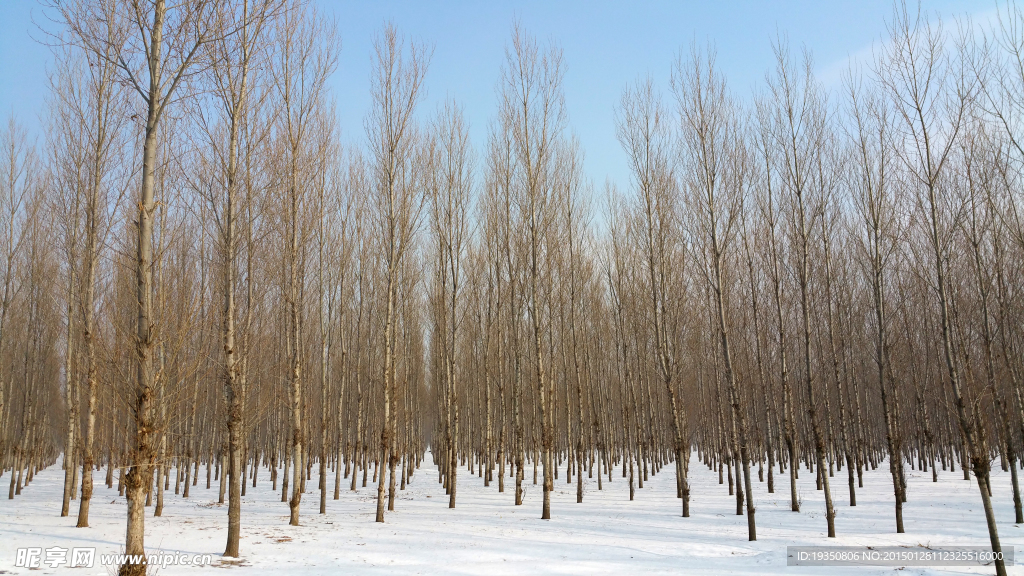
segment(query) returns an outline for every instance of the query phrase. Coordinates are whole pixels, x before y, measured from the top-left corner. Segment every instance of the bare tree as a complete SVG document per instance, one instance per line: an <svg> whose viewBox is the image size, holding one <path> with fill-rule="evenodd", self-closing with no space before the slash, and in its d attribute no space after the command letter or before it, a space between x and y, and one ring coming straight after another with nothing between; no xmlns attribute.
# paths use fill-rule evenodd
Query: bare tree
<svg viewBox="0 0 1024 576"><path fill-rule="evenodd" d="M373 177L372 189L384 259L384 357L382 377L384 397L380 450L376 521L384 522L385 466L393 473L396 457L394 452L395 418L393 404L395 400L396 298L404 263L418 225L425 198L418 180L421 176L415 163L418 137L413 117L416 106L423 96L423 81L431 54L421 45L410 44L407 55L404 41L392 25L387 25L375 41L374 67L371 76L373 106L365 124L372 159Z"/></svg>
<svg viewBox="0 0 1024 576"><path fill-rule="evenodd" d="M226 477L228 481L228 535L224 556L238 557L241 516L242 450L244 392L240 375L243 360L236 345L237 333L236 325L237 309L236 302L238 259L241 242L238 222L251 212L246 205L244 168L251 160L239 157L254 150L265 136L267 123L261 121L261 110L270 93L264 80L267 61L266 43L271 20L281 8L281 0L240 0L218 4L214 13L215 39L204 47L209 68L205 78L209 85L210 108L198 107L197 114L213 160L211 170L200 171L196 178L211 180L193 184L210 205L209 215L213 216L220 256L219 273L221 279L224 394L227 411L228 451ZM244 142L249 137L255 142Z"/></svg>
<svg viewBox="0 0 1024 576"><path fill-rule="evenodd" d="M472 206L472 161L468 130L461 108L448 101L440 111L432 127L435 138L432 148L428 185L431 200L430 221L431 234L434 238L435 323L435 329L441 342L439 352L444 378L444 413L446 417L445 442L448 450L447 487L449 494L449 508L454 508L456 500L456 472L459 466L459 401L460 381L466 380L457 368L456 351L461 333L459 329L465 314L460 306L465 288L464 269L470 234L468 216Z"/></svg>
<svg viewBox="0 0 1024 576"><path fill-rule="evenodd" d="M158 131L164 114L179 95L178 91L198 69L200 47L211 38L210 18L212 3L205 0L168 7L164 0L96 4L80 0L52 5L71 33L70 42L115 65L118 80L126 82L140 99L144 126L138 223L137 264L138 319L136 345L138 364L134 412L136 423L134 450L135 457L127 478L128 505L129 509L125 551L130 559L119 569L122 576L144 574L145 564L136 560L144 556L144 493L151 474L155 449L152 416L156 386L153 359L156 328L153 319L153 217L156 206L154 198Z"/></svg>
<svg viewBox="0 0 1024 576"><path fill-rule="evenodd" d="M64 380L67 411L67 430L65 442L65 477L61 517L67 516L76 490L77 459L81 452L76 435L79 417L79 395L75 359L77 333L75 329L76 311L79 237L81 233L81 212L79 204L84 194L82 189L87 178L86 170L88 145L85 141L88 137L84 124L73 112L80 93L73 84L82 67L76 60L73 52L65 49L58 55L56 71L50 75L49 134L52 140L48 146L52 176L57 185L53 187L50 209L54 215L63 237L64 262L66 266L66 315Z"/></svg>
<svg viewBox="0 0 1024 576"><path fill-rule="evenodd" d="M890 470L894 485L896 528L897 533L904 533L902 506L904 500L903 489L898 468L903 462L889 394L891 367L890 319L887 308L889 298L886 282L892 276L901 239L898 231L905 223L904 207L899 194L899 184L895 180L892 151L889 145L892 118L890 108L885 100L865 90L859 83L860 78L851 76L848 81L850 114L853 120L851 135L854 142L855 166L850 172L850 186L859 218L864 227L859 235L863 274L869 279L874 320L874 359L876 367L876 382L880 390L884 417Z"/></svg>
<svg viewBox="0 0 1024 576"><path fill-rule="evenodd" d="M305 284L304 268L306 240L314 232L308 224L309 200L315 190L317 173L325 168L326 150L314 129L319 123L325 101L325 83L337 64L337 48L334 25L312 10L302 10L302 3L291 3L277 21L275 36L278 48L272 70L280 109L277 119L284 149L282 172L282 203L285 208L283 227L284 241L285 298L288 310L287 331L289 357L289 393L290 397L292 474L290 506L290 525L299 525L299 509L305 476L305 442L303 424L303 359L305 355L302 342Z"/></svg>
<svg viewBox="0 0 1024 576"><path fill-rule="evenodd" d="M534 366L540 409L542 457L544 473L542 519L550 519L550 493L553 489L554 445L552 418L554 384L549 379L545 366L543 339L545 331L542 279L546 237L553 213L551 202L556 175L556 148L565 122L561 86L563 72L561 51L553 46L543 53L534 39L528 36L517 25L513 30L512 46L506 49L506 61L499 90L501 121L509 127L512 137L512 146L519 174L517 196L527 236L527 306L532 327Z"/></svg>
<svg viewBox="0 0 1024 576"><path fill-rule="evenodd" d="M657 369L669 398L674 438L673 452L676 459L677 491L682 501L682 517L689 517L689 485L687 479L689 448L687 433L686 413L679 400L675 378L677 367L675 339L670 332L680 324L674 302L680 298L681 278L684 269L685 251L679 231L679 198L671 156L670 127L658 95L649 79L623 94L619 110L618 139L628 153L639 205L638 245L645 265L648 314L655 344Z"/></svg>
<svg viewBox="0 0 1024 576"><path fill-rule="evenodd" d="M715 309L715 322L732 411L731 441L740 450L738 465L742 466L746 499L749 541L756 540L755 509L752 504L752 495L747 425L735 368L727 312L726 299L732 290L728 283L733 281L728 269L730 257L729 252L735 238L746 192L747 160L735 109L727 92L724 80L715 68L715 54L711 50L705 55L694 49L689 61L677 60L674 87L681 119L681 138L680 150L685 177L683 184L702 263L701 271L710 289Z"/></svg>
<svg viewBox="0 0 1024 576"><path fill-rule="evenodd" d="M789 60L788 48L778 43L775 48L777 63L775 78L768 82L774 99L772 112L774 141L782 153L778 156L780 180L787 201L785 215L791 238L800 308L804 383L807 396L807 412L812 433L819 477L824 488L828 537L835 537L835 517L828 477L823 471L827 468L825 458L825 439L815 396L815 375L811 349L811 297L813 277L812 262L812 235L817 221L822 217L823 200L826 190L814 171L820 171L830 161L825 155L829 141L826 98L813 76L810 55L805 53L802 69L797 71Z"/></svg>
<svg viewBox="0 0 1024 576"><path fill-rule="evenodd" d="M990 497L989 461L979 436L979 423L970 409L962 387L950 310L947 262L956 220L959 216L955 204L950 175L951 158L975 91L974 83L964 70L965 63L945 51L945 35L940 25L908 11L905 5L897 8L894 19L889 25L890 44L879 63L879 80L892 102L900 129L893 132L892 147L908 174L928 240L933 265L935 303L938 307L942 349L946 374L960 429L980 491L993 552L1002 552ZM1003 559L996 559L996 572L1001 576L1006 574Z"/></svg>
<svg viewBox="0 0 1024 576"><path fill-rule="evenodd" d="M0 302L0 345L7 342L5 330L13 302L21 287L16 269L29 228L25 224L30 220L29 201L38 188L43 176L35 148L28 140L26 130L11 116L8 120L6 128L0 134L0 168L2 175L0 194L0 223L3 227L2 233L3 259L3 293ZM25 461L24 447L24 424L21 438L14 434L13 423L15 395L12 383L11 391L6 394L0 393L0 415L4 414L5 407L11 430L0 437L6 451L8 443L14 448L12 454L15 465L12 469L9 499L13 499L20 490L21 470ZM4 362L0 359L0 383L13 379L11 371L4 375ZM27 400L22 402L23 419L28 417Z"/></svg>

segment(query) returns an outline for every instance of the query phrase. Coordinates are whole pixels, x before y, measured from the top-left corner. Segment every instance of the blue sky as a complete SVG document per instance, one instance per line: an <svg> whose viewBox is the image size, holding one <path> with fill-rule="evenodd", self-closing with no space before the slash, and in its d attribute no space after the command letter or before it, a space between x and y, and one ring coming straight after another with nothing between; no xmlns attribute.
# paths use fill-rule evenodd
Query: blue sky
<svg viewBox="0 0 1024 576"><path fill-rule="evenodd" d="M577 1L365 1L361 2L318 0L319 7L336 18L342 44L339 66L331 82L344 142L360 144L364 137L362 120L370 103L368 88L373 37L389 19L410 39L433 44L434 52L426 83L428 94L418 113L423 120L430 117L443 99L454 98L465 107L476 149L483 150L488 124L495 115L495 87L514 19L541 41L555 41L564 51L566 71L564 88L570 127L578 136L586 155L586 173L599 189L607 178L627 187L629 178L625 157L615 137L614 109L625 86L649 74L666 93L671 64L681 49L688 50L692 42L716 44L720 69L727 75L733 94L746 99L772 66L771 41L781 32L795 49L805 46L813 52L819 76L828 84L838 84L838 73L851 55L864 54L883 34L893 6L889 0L645 2ZM12 113L38 136L51 51L33 39L41 36L33 22L46 21L36 0L0 0L0 115ZM994 12L995 0L924 0L923 8L947 18L967 14L983 17Z"/></svg>

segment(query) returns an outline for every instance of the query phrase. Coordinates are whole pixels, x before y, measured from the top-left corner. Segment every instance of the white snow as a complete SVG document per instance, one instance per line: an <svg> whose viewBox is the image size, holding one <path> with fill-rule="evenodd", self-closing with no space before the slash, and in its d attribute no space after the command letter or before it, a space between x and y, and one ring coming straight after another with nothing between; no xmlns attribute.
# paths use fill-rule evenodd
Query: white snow
<svg viewBox="0 0 1024 576"><path fill-rule="evenodd" d="M586 478L584 503L577 505L575 483L567 486L563 466L552 497L552 520L540 520L541 487L532 483L532 467L527 468L525 505L514 506L514 480L506 481L506 493L498 493L496 480L486 489L481 478L459 469L457 508L451 510L429 455L382 525L374 522L375 486L350 492L345 480L340 500L332 500L334 474L329 474L327 514L320 516L316 469L303 497L300 527L288 526L288 507L271 488L268 471L260 469L258 486L243 498L242 559L236 562L221 558L226 536L226 505L217 505L217 482L206 491L204 471L188 500L167 491L163 517L155 519L147 508L146 550L213 555L214 567L229 567L241 574L617 574L883 574L994 573L994 568L786 567L786 545L914 546L986 546L988 537L976 482L963 480L962 472L939 472L939 483L932 483L930 473L907 470L909 489L904 511L906 534L895 534L891 478L886 464L865 472L865 488L857 490L857 507L849 508L846 469L831 478L837 513L837 539L826 538L823 493L814 489L814 475L802 469L799 482L802 512L790 512L788 476L777 475L775 495L754 477L758 542L747 542L746 516L735 516L735 500L710 469L691 459L691 518L681 518L681 502L675 498L674 466L667 466L628 501L628 484L617 469L599 492L596 479ZM15 567L17 548L95 546L98 554L118 553L123 547L126 508L124 498L103 484L104 473L98 472L89 528L76 529L77 500L69 517L59 518L63 473L58 464L40 472L18 498L0 500L0 574L46 574L71 570L46 566L32 570ZM997 469L993 472L994 501L1003 548L1024 546L1024 528L1014 523L1009 474ZM162 575L209 573L210 567L169 566L155 570ZM73 574L111 575L116 568L98 565L94 569L75 568ZM10 478L6 473L0 480L5 493ZM1009 573L1024 574L1024 567L1012 566Z"/></svg>

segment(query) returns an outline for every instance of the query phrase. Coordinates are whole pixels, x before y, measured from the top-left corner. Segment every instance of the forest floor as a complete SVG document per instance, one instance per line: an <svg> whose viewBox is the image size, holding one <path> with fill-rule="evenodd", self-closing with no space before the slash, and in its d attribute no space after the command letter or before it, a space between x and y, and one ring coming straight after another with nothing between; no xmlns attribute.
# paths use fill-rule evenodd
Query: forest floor
<svg viewBox="0 0 1024 576"><path fill-rule="evenodd" d="M240 561L221 558L226 536L227 506L217 504L217 482L207 491L204 472L188 501L173 494L173 479L160 519L146 509L146 552L212 554L213 566L241 574L528 574L857 574L951 574L995 573L991 567L787 567L787 546L986 546L988 537L976 483L964 481L961 472L941 472L936 484L929 473L907 470L909 489L904 511L906 534L895 534L892 487L887 465L865 473L855 508L849 506L846 469L830 479L836 504L838 538L827 539L823 493L814 488L814 475L802 469L798 483L803 510L790 512L788 476L776 477L776 493L768 494L764 483L754 483L758 541L747 542L746 516L735 515L735 500L714 473L691 458L691 518L682 518L680 501L675 498L674 466L668 466L637 490L634 502L628 500L628 483L617 470L599 492L596 478L586 478L584 503L576 504L576 485L566 485L564 464L552 498L552 520L540 520L541 488L532 483L532 467L527 468L525 505L514 506L514 481L506 483L505 494L460 468L457 507L451 510L429 455L382 525L374 522L375 492L373 485L351 493L344 482L340 500L332 500L334 474L329 474L327 513L320 516L316 471L303 496L300 527L288 526L288 507L272 489L266 469L259 472L258 485L243 498ZM97 472L89 529L75 529L78 504L73 501L71 517L59 518L63 474L58 464L40 472L15 500L0 499L0 574L115 574L115 567L100 565L100 556L123 550L126 508L124 498L102 484L105 474ZM94 568L17 568L17 548L96 547ZM1014 525L1009 474L999 470L997 461L993 477L995 506L1002 545L1024 552L1024 525ZM210 567L171 565L153 571L161 575L209 573ZM1009 572L1024 574L1024 557ZM6 492L10 476L3 475L0 482Z"/></svg>

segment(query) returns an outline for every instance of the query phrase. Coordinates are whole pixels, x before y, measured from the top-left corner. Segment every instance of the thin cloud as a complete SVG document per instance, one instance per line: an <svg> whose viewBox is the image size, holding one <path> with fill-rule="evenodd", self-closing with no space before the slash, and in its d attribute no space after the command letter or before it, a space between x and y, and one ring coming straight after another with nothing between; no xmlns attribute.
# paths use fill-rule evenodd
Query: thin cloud
<svg viewBox="0 0 1024 576"><path fill-rule="evenodd" d="M852 52L845 57L831 62L820 67L816 72L818 79L826 89L832 90L841 87L844 75L851 69L870 69L878 55L882 53L890 41L887 36L887 32L883 31L876 40ZM971 14L946 16L928 10L924 15L931 19L940 18L944 25L947 41L954 39L960 28L965 23L969 23L975 34L989 32L999 26L999 12L1004 8L1000 6Z"/></svg>

